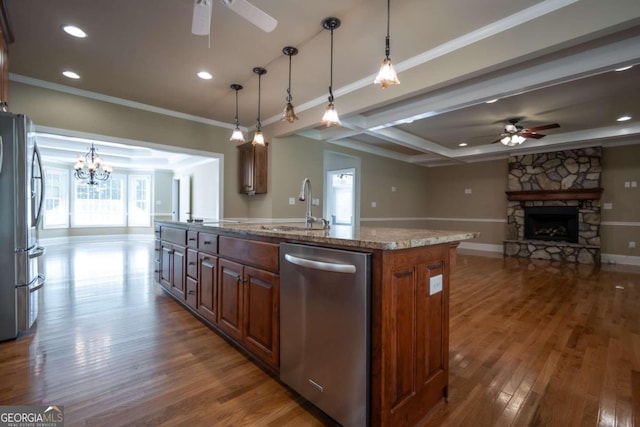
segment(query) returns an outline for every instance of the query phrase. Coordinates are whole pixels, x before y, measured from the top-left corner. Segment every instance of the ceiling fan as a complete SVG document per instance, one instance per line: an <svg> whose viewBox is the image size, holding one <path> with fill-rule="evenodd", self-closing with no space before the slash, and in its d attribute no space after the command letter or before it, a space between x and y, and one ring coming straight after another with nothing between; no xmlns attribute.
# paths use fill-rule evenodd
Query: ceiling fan
<svg viewBox="0 0 640 427"><path fill-rule="evenodd" d="M556 123L539 126L535 127L527 128L517 124L522 118L510 118L504 128L504 132L500 134L498 139L492 142L492 144L500 142L504 145L511 146L519 145L527 139L541 139L546 135L537 133L538 131L556 128L560 128L560 125Z"/></svg>
<svg viewBox="0 0 640 427"><path fill-rule="evenodd" d="M224 5L254 25L266 32L271 32L276 28L278 21L246 0L220 0ZM194 0L194 5L192 25L192 33L195 35L209 35L213 4L213 0Z"/></svg>

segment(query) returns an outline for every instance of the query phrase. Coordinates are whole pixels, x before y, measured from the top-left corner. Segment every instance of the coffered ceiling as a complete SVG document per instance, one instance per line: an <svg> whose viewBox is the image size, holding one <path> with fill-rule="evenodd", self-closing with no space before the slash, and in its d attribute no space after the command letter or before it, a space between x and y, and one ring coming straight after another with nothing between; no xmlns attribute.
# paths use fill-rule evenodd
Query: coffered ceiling
<svg viewBox="0 0 640 427"><path fill-rule="evenodd" d="M371 83L383 57L386 26L386 0L327 0L323 1L255 0L251 2L278 20L278 28L267 34L214 0L211 38L191 34L193 0L6 0L16 41L10 47L10 71L12 80L140 107L232 128L235 98L230 83L241 83L239 116L242 127L253 131L257 112L257 77L251 69L263 65L268 71L262 80L261 118L267 138L297 134L426 166L431 166L505 157L513 153L600 144L640 143L640 24L640 2L633 0L606 2L595 0L391 0L391 57L398 70L401 84L383 90ZM318 123L327 102L329 79L329 33L319 24L326 16L337 16L343 23L335 32L334 80L333 93L344 126L327 128ZM558 122L560 128L543 131L548 136L512 148L494 143L508 118L518 117L525 128ZM296 46L300 52L292 60L292 93L299 119L293 125L279 120L286 98L288 58L281 53L284 46ZM72 23L89 33L86 39L73 39L61 31L61 26ZM60 75L64 69L74 69L82 78L72 81ZM204 69L213 74L213 80L200 80L195 74ZM627 71L615 72L616 67L639 64ZM615 122L620 115L632 116L630 122Z"/></svg>

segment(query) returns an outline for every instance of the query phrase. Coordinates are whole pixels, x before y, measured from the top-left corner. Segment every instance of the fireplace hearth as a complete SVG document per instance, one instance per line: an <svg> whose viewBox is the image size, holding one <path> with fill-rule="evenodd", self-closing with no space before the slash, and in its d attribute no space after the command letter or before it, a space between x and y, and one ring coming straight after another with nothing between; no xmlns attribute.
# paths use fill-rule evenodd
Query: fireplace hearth
<svg viewBox="0 0 640 427"><path fill-rule="evenodd" d="M524 238L527 239L549 241L563 241L573 243L578 243L579 213L577 206L540 206L536 207L524 207Z"/></svg>

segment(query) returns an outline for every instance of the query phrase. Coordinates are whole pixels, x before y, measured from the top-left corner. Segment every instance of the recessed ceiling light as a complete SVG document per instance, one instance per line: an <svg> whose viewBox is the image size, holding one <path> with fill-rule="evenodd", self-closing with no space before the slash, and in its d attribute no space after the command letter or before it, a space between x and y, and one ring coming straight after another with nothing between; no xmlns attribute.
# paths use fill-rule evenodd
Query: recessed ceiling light
<svg viewBox="0 0 640 427"><path fill-rule="evenodd" d="M622 122L626 121L631 120L632 117L627 115L623 115L625 116L618 117L615 121Z"/></svg>
<svg viewBox="0 0 640 427"><path fill-rule="evenodd" d="M466 147L467 145L467 143L463 142L462 142L458 144L460 147Z"/></svg>
<svg viewBox="0 0 640 427"><path fill-rule="evenodd" d="M74 72L69 70L65 70L62 74L66 77L72 79L80 79L80 75Z"/></svg>
<svg viewBox="0 0 640 427"><path fill-rule="evenodd" d="M498 101L498 98L494 99L493 99L486 101L485 102L485 103L490 104L494 103Z"/></svg>
<svg viewBox="0 0 640 427"><path fill-rule="evenodd" d="M84 38L88 36L87 35L81 28L71 25L67 25L63 27L63 30L68 34L74 37L80 38Z"/></svg>
<svg viewBox="0 0 640 427"><path fill-rule="evenodd" d="M204 80L209 80L213 78L212 74L206 71L201 71L197 73L197 75L198 77Z"/></svg>
<svg viewBox="0 0 640 427"><path fill-rule="evenodd" d="M619 72L627 70L633 67L633 65L627 65L629 66L625 66L618 68L615 69L616 72Z"/></svg>

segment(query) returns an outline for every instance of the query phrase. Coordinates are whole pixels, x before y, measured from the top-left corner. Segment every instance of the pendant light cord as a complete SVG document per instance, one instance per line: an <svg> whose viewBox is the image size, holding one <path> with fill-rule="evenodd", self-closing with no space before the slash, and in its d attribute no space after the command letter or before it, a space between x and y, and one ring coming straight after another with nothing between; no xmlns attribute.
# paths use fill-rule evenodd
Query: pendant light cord
<svg viewBox="0 0 640 427"><path fill-rule="evenodd" d="M385 55L387 60L390 60L390 0L387 0L387 33L385 41L386 41Z"/></svg>
<svg viewBox="0 0 640 427"><path fill-rule="evenodd" d="M261 129L260 114L261 94L261 74L259 74L259 87L258 106L258 110L257 125L256 127L259 132Z"/></svg>
<svg viewBox="0 0 640 427"><path fill-rule="evenodd" d="M235 119L235 124L237 128L239 126L238 113L238 89L235 89L236 106Z"/></svg>
<svg viewBox="0 0 640 427"><path fill-rule="evenodd" d="M291 103L292 99L291 90L291 82L292 62L292 55L289 55L289 72L288 81L287 98L287 102L290 103Z"/></svg>
<svg viewBox="0 0 640 427"><path fill-rule="evenodd" d="M333 28L331 28L331 42L330 47L331 45L330 52L330 80L329 93L329 97L328 99L330 104L332 104L334 100L333 93L332 94L333 73Z"/></svg>

